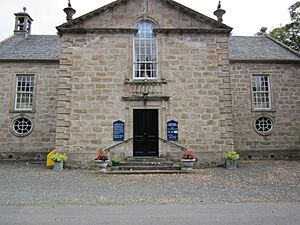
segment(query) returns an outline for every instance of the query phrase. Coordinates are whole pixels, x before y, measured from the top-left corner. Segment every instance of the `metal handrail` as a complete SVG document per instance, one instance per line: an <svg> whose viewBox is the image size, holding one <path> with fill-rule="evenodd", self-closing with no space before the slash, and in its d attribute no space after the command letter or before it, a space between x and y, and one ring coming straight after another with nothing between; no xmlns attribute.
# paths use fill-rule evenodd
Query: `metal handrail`
<svg viewBox="0 0 300 225"><path fill-rule="evenodd" d="M189 150L187 148L183 146L168 140L160 137L159 136L159 140L163 141L164 143L168 143L173 145L179 148L183 151ZM123 141L118 143L106 148L104 148L104 150L109 152L112 149L116 147L125 143L127 143L132 140L133 140L133 137L132 137L130 138L129 138Z"/></svg>
<svg viewBox="0 0 300 225"><path fill-rule="evenodd" d="M179 148L181 148L182 152L183 151L189 150L183 146L180 145L175 143L163 138L159 137L159 139L163 141L164 143L168 142L167 143L174 145Z"/></svg>
<svg viewBox="0 0 300 225"><path fill-rule="evenodd" d="M104 148L104 150L109 152L110 150L122 144L127 143L133 139L133 137L132 137L130 138L129 138L123 141L118 143L106 148Z"/></svg>

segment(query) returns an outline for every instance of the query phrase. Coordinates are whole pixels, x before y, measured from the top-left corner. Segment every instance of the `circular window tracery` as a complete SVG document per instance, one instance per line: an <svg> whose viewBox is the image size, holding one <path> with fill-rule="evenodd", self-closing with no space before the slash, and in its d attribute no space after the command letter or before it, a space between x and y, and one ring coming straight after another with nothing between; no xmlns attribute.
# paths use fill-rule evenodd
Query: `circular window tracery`
<svg viewBox="0 0 300 225"><path fill-rule="evenodd" d="M267 135L271 133L274 127L274 123L272 119L270 117L266 116L259 116L255 121L254 125L256 132L262 135Z"/></svg>
<svg viewBox="0 0 300 225"><path fill-rule="evenodd" d="M25 136L31 133L33 129L33 123L29 118L25 117L18 117L14 119L12 123L12 130L15 135L20 136Z"/></svg>

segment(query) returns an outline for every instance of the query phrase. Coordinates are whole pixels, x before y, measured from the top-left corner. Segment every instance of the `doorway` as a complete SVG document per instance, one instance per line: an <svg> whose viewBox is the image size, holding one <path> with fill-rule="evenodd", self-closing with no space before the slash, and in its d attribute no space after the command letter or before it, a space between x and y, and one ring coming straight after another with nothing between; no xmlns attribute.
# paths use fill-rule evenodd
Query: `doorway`
<svg viewBox="0 0 300 225"><path fill-rule="evenodd" d="M133 138L134 136L133 145L133 157L158 157L159 153L158 148L159 148L158 137L158 109L133 109Z"/></svg>

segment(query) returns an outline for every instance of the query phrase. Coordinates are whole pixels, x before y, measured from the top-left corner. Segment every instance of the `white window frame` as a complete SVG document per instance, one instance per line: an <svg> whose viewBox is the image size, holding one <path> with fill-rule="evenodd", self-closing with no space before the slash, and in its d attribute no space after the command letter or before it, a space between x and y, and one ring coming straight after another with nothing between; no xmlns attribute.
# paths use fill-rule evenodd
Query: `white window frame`
<svg viewBox="0 0 300 225"><path fill-rule="evenodd" d="M148 20L144 20L139 22L136 26L139 32L134 35L133 44L133 79L158 79L158 65L157 61L158 57L158 44L157 40L156 35L152 30L156 28L155 24Z"/></svg>
<svg viewBox="0 0 300 225"><path fill-rule="evenodd" d="M34 124L33 120L26 116L22 115L14 118L11 123L10 129L11 133L15 135L16 136L20 137L24 137L28 135L32 132L34 128ZM18 125L16 124L17 122L18 124Z"/></svg>
<svg viewBox="0 0 300 225"><path fill-rule="evenodd" d="M253 124L255 131L259 134L265 136L271 134L274 130L275 125L274 121L270 116L266 115L261 115L254 119Z"/></svg>
<svg viewBox="0 0 300 225"><path fill-rule="evenodd" d="M34 107L34 103L35 83L35 75L33 74L17 74L16 77L15 95L14 108L15 111L33 111Z"/></svg>
<svg viewBox="0 0 300 225"><path fill-rule="evenodd" d="M270 76L267 74L252 74L251 80L252 94L253 109L256 110L271 110L272 108L271 95L271 89Z"/></svg>

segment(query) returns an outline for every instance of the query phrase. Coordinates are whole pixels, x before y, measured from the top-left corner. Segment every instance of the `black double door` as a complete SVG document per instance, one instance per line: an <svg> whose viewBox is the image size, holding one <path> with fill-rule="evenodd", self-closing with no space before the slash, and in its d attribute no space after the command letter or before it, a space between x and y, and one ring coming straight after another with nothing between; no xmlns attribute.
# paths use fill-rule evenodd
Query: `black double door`
<svg viewBox="0 0 300 225"><path fill-rule="evenodd" d="M158 109L135 109L133 112L133 125L134 129L133 134L134 139L133 144L133 157L158 157L159 154L158 149Z"/></svg>

